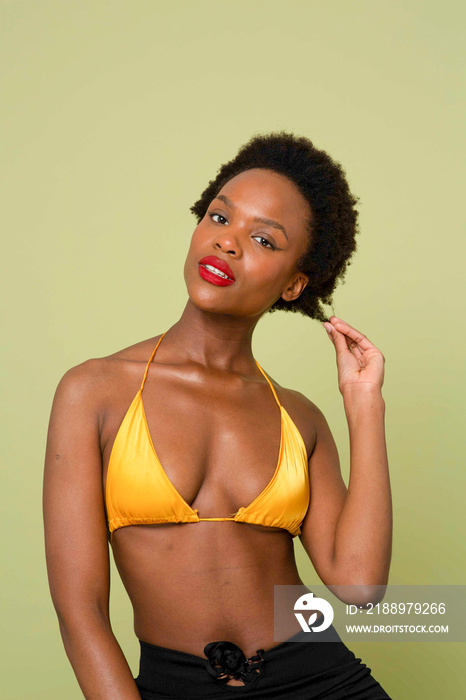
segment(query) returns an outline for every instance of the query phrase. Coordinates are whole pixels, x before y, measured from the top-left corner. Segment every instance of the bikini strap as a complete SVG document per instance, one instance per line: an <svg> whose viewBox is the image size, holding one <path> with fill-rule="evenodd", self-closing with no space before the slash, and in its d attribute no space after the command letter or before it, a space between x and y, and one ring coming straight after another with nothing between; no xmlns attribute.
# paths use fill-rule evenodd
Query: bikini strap
<svg viewBox="0 0 466 700"><path fill-rule="evenodd" d="M158 347L162 339L166 333L167 332L164 332L159 339L154 349L146 366L146 367L140 390L142 392L146 379L148 373L149 367L154 357Z"/></svg>
<svg viewBox="0 0 466 700"><path fill-rule="evenodd" d="M257 366L265 378L270 387L272 391L276 401L279 407L281 408L281 405L276 392L270 380L266 374L257 361L256 359L255 361L257 365Z"/></svg>

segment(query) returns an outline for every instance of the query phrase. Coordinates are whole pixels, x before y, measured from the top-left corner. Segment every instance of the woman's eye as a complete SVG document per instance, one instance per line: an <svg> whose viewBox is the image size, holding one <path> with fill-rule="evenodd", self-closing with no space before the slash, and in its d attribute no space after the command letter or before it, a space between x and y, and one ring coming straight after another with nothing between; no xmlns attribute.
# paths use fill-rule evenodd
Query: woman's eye
<svg viewBox="0 0 466 700"><path fill-rule="evenodd" d="M209 215L213 221L214 220L217 223L221 223L217 221L216 221L214 217L220 217L218 218L225 220L223 221L227 221L226 218L219 214L213 213L209 213Z"/></svg>
<svg viewBox="0 0 466 700"><path fill-rule="evenodd" d="M261 243L259 244L263 247L269 247L274 250L275 250L275 246L272 244L265 238L261 236L257 236L253 238L255 238L259 239L261 241L265 241L267 245L263 245L263 243Z"/></svg>

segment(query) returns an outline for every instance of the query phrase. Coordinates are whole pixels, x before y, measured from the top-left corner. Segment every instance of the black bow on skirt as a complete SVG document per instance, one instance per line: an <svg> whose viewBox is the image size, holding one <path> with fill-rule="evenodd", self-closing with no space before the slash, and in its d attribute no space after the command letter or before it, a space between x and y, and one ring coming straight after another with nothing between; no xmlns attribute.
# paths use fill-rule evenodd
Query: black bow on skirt
<svg viewBox="0 0 466 700"><path fill-rule="evenodd" d="M256 654L247 659L241 648L233 643L226 641L209 642L205 647L204 652L207 658L207 670L212 676L218 680L226 683L232 679L241 680L245 683L251 683L262 673L264 661L262 657L264 650L262 649L257 650Z"/></svg>

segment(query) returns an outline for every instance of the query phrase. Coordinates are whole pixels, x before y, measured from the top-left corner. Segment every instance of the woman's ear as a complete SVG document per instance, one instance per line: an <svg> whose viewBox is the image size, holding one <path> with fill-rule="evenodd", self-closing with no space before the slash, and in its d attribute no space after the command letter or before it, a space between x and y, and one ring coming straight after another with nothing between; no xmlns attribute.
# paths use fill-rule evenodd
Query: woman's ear
<svg viewBox="0 0 466 700"><path fill-rule="evenodd" d="M284 300L289 302L293 301L299 297L307 285L309 281L309 277L303 273L299 272L292 282L284 291L281 296Z"/></svg>

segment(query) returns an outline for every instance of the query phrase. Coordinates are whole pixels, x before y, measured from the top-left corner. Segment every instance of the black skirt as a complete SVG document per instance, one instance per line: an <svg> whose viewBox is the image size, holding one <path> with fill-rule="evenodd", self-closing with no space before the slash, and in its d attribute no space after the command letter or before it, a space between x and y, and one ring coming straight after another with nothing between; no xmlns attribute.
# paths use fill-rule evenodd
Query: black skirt
<svg viewBox="0 0 466 700"><path fill-rule="evenodd" d="M260 650L247 660L240 648L229 642L212 642L205 646L205 658L183 652L153 645L140 641L141 653L139 674L136 681L142 700L220 700L232 695L243 696L251 700L312 700L316 699L335 700L390 700L389 696L372 676L369 668L347 648L332 625L322 633L328 641L308 641L307 633L301 632L282 643L266 651Z"/></svg>

